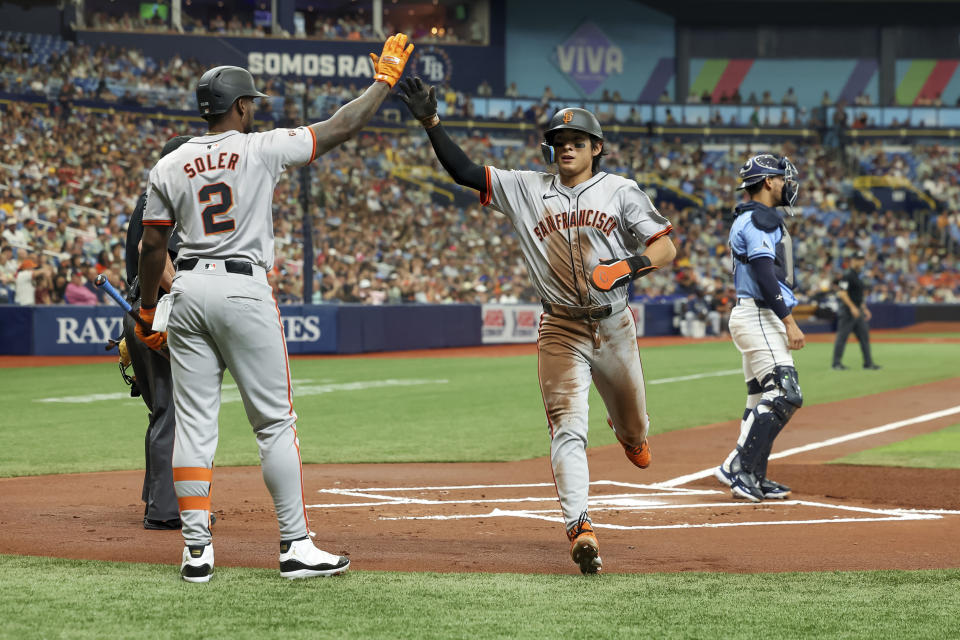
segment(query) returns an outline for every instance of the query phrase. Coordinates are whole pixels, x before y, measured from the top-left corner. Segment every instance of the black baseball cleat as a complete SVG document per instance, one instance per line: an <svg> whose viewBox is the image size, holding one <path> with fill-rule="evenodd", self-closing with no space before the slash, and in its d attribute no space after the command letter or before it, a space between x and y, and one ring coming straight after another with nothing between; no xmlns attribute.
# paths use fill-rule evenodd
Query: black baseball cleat
<svg viewBox="0 0 960 640"><path fill-rule="evenodd" d="M349 558L328 553L315 547L310 539L306 537L295 541L281 542L281 552L279 557L280 573L281 577L289 579L316 577L327 577L342 574L349 568L350 562Z"/></svg>
<svg viewBox="0 0 960 640"><path fill-rule="evenodd" d="M844 365L840 363L836 363L838 364L833 364L832 367L835 370L846 370L849 368Z"/></svg>
<svg viewBox="0 0 960 640"><path fill-rule="evenodd" d="M745 499L754 502L760 502L764 499L764 495L754 474L741 469L740 471L734 473L734 477L730 486L733 497Z"/></svg>
<svg viewBox="0 0 960 640"><path fill-rule="evenodd" d="M790 496L791 492L790 487L780 483L773 481L765 477L760 479L759 483L759 487L763 495L764 499L785 499Z"/></svg>
<svg viewBox="0 0 960 640"><path fill-rule="evenodd" d="M882 368L881 366L874 363L868 365L864 365L863 368L866 370L878 370Z"/></svg>

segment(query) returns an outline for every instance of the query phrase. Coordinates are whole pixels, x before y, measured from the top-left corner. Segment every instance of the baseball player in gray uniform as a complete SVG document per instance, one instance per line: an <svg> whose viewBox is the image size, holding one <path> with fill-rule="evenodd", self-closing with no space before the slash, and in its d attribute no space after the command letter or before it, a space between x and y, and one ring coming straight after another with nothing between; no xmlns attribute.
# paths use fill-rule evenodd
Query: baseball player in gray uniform
<svg viewBox="0 0 960 640"><path fill-rule="evenodd" d="M303 165L355 135L373 115L401 75L412 48L401 33L386 40L381 57L372 54L375 82L359 97L337 111L330 119L308 126L252 134L255 97L266 97L255 88L252 76L240 67L217 67L204 73L197 86L198 109L209 124L209 134L194 138L163 159L150 171L139 272L142 289L141 315L156 331L147 333L138 327L137 336L153 348L161 347L168 326L176 418L173 475L185 543L181 564L181 577L188 582L207 582L213 573L214 556L209 523L211 473L218 435L218 415L223 372L228 368L235 379L258 444L264 480L273 498L280 530L280 576L290 578L337 575L348 569L349 559L319 550L311 541L303 495L301 462L287 352L279 310L266 277L274 261L272 197L281 172L290 167ZM166 256L167 237L174 222L182 239L172 290L157 307L157 289Z"/></svg>
<svg viewBox="0 0 960 640"><path fill-rule="evenodd" d="M634 181L599 171L604 135L596 118L585 109L561 109L550 121L543 146L545 163L557 165L557 174L529 171L510 171L474 164L450 138L437 117L435 91L416 78L402 83L400 97L424 126L440 162L457 183L478 190L482 203L510 218L516 230L530 277L543 301L538 341L538 372L551 440L551 464L573 559L583 573L596 573L602 568L599 546L588 512L589 473L586 453L588 426L588 394L593 381L607 408L608 421L631 462L642 469L651 464L644 384L633 316L627 305L627 283L673 261L676 251L669 234L673 228Z"/></svg>

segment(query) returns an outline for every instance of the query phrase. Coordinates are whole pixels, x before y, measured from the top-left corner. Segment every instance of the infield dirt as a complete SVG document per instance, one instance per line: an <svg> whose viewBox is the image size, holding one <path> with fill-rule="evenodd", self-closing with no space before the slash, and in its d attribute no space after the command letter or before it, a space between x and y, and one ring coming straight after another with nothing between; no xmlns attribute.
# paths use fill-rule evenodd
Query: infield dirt
<svg viewBox="0 0 960 640"><path fill-rule="evenodd" d="M711 476L684 484L680 490L717 491L686 495L632 486L659 483L708 469L722 461L737 436L739 425L733 421L651 436L653 463L645 472L631 466L617 445L588 450L592 479L624 484L595 485L591 495L606 500L604 509L594 512L605 572L731 571L736 572L960 568L960 513L926 514L915 520L910 509L960 511L960 471L829 465L824 463L847 454L940 429L959 420L955 414L863 438L808 451L770 462L770 476L793 487L795 502L736 503ZM578 573L568 556L547 457L510 463L309 465L303 469L306 500L309 513L318 546L351 557L356 570ZM174 564L180 558L181 533L142 530L141 471L0 478L4 507L0 519L0 553ZM257 467L216 468L212 496L218 520L213 532L218 566L277 567L277 530L272 505ZM952 407L960 396L960 377L925 385L802 409L777 440L777 452ZM362 488L364 496L346 491ZM542 428L532 423L517 428ZM544 453L549 444L544 428Z"/></svg>

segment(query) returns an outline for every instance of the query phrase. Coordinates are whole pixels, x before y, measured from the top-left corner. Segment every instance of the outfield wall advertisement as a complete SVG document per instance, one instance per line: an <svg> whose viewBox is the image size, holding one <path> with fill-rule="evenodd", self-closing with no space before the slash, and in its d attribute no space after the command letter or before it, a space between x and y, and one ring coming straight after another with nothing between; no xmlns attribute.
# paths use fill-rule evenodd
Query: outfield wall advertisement
<svg viewBox="0 0 960 640"><path fill-rule="evenodd" d="M540 319L543 310L541 305L521 304L484 304L482 308L482 340L484 344L527 343L537 342ZM645 304L631 304L630 308L637 326L637 337L645 336Z"/></svg>

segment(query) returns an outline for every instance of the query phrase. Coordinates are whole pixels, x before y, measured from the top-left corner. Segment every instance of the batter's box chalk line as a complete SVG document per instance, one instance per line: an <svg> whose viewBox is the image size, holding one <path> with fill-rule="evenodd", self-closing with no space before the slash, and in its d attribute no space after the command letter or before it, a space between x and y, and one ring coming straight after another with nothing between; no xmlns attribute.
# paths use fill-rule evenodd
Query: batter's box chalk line
<svg viewBox="0 0 960 640"><path fill-rule="evenodd" d="M361 501L306 505L312 509L339 509L402 506L438 506L486 504L557 503L556 495L495 498L488 493L500 489L537 488L554 488L553 483L528 483L530 484L458 485L411 487L344 488L319 489L318 493L357 499ZM594 527L616 530L706 529L736 527L909 521L942 519L946 515L960 515L958 511L936 510L883 509L802 500L764 501L763 507L781 510L785 507L833 510L841 514L826 518L768 520L762 521L748 520L714 523L685 522L672 524L634 525L593 520ZM735 508L747 519L758 505L742 501L681 503L679 497L721 495L721 491L600 480L589 483L594 487L614 487L636 491L592 496L589 501L591 514L615 513L620 514L659 510L676 514L684 514L720 508ZM395 516L380 515L380 520L459 520L503 517L532 519L563 523L559 509L516 509L496 507L485 513L419 514ZM432 491L467 491L484 490L488 494L458 499L440 499L399 495Z"/></svg>

